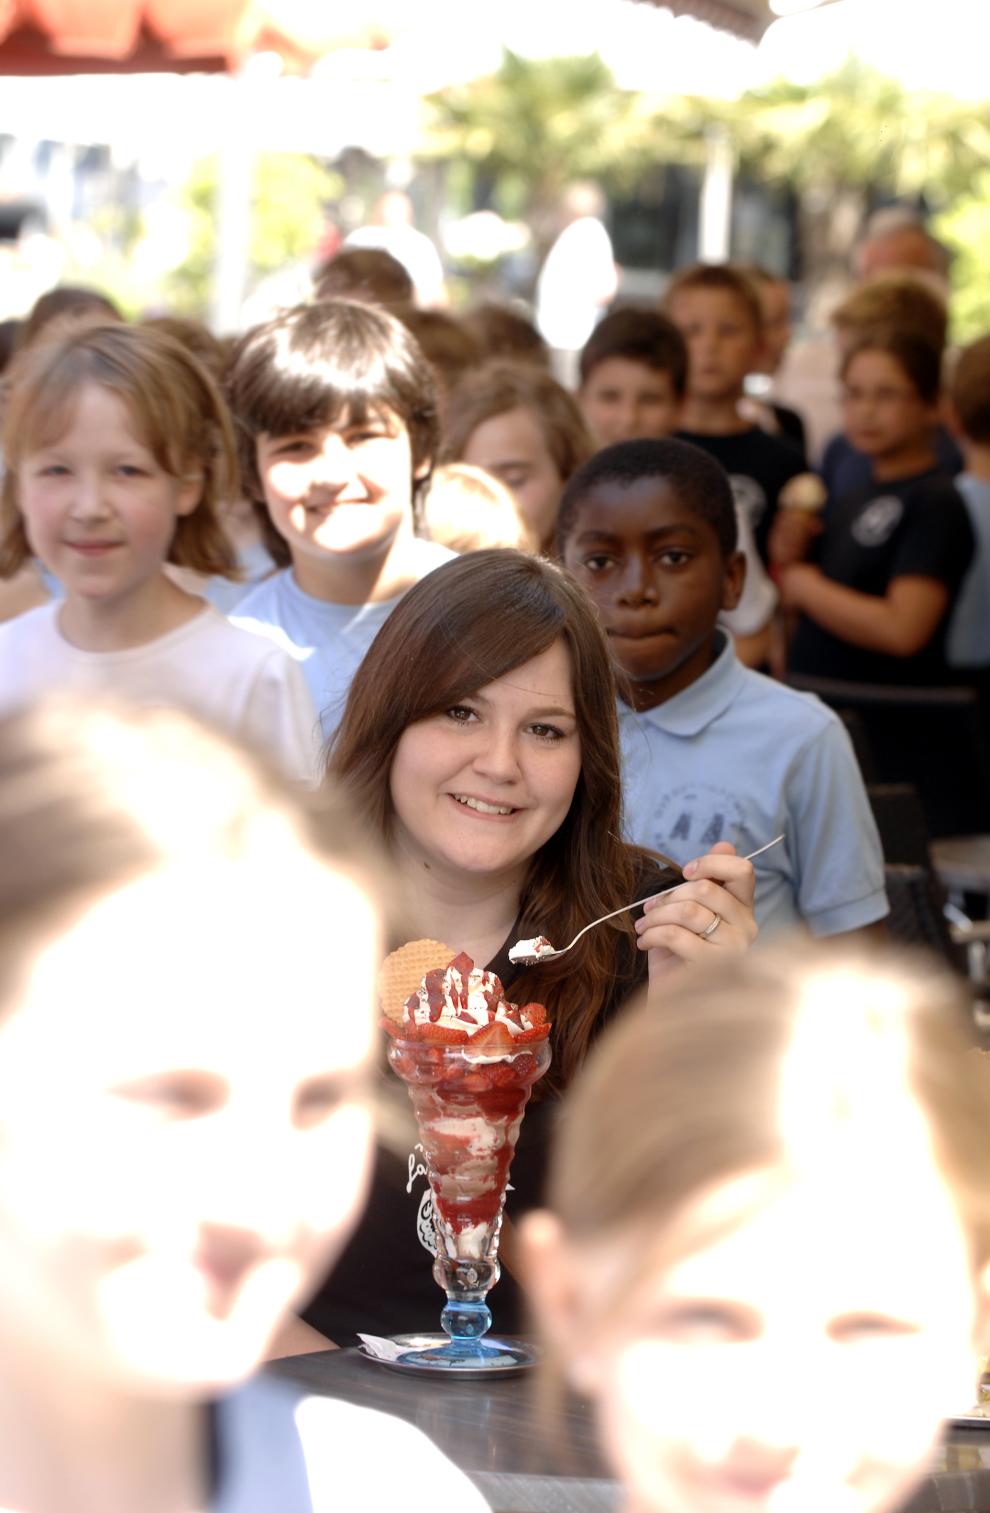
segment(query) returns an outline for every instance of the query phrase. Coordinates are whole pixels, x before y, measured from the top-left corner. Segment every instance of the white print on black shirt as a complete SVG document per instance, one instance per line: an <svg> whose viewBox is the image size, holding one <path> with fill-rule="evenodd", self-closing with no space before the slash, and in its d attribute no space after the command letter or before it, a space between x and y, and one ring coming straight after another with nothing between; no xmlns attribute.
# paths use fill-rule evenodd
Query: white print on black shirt
<svg viewBox="0 0 990 1513"><path fill-rule="evenodd" d="M736 505L748 518L751 526L755 529L767 509L767 498L762 486L752 476L739 474L730 474L729 479Z"/></svg>
<svg viewBox="0 0 990 1513"><path fill-rule="evenodd" d="M879 547L887 542L901 521L904 511L904 501L895 495L877 497L869 502L852 523L851 532L854 540L862 547Z"/></svg>
<svg viewBox="0 0 990 1513"><path fill-rule="evenodd" d="M432 1192L428 1185L420 1197L417 1210L416 1221L417 1238L422 1247L434 1258L437 1253L437 1238L434 1224ZM427 1168L423 1162L417 1159L416 1151L423 1155L423 1146L418 1142L407 1158L408 1179L406 1186L407 1193L412 1193L414 1183L420 1178L428 1178ZM506 1183L506 1193L513 1191L512 1183Z"/></svg>
<svg viewBox="0 0 990 1513"><path fill-rule="evenodd" d="M745 831L743 805L737 796L724 788L703 784L680 785L660 797L654 812L650 844L653 848L679 857L689 853L693 856L702 854L718 841L727 839L738 840Z"/></svg>

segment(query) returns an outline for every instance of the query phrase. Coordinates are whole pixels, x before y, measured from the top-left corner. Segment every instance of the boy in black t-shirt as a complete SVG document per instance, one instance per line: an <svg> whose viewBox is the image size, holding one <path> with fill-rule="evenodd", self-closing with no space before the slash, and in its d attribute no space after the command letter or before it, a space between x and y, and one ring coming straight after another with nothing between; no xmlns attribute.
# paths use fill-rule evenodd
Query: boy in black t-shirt
<svg viewBox="0 0 990 1513"><path fill-rule="evenodd" d="M767 562L767 541L782 487L806 468L797 449L753 424L741 412L746 376L758 366L762 350L762 310L757 290L743 273L729 265L696 265L674 275L665 295L665 309L686 339L689 355L687 387L678 436L707 450L728 472L737 502L747 511L762 561Z"/></svg>
<svg viewBox="0 0 990 1513"><path fill-rule="evenodd" d="M937 348L918 332L890 328L862 334L846 351L841 370L846 433L853 446L871 460L871 482L829 501L811 560L781 568L778 583L785 606L801 613L788 662L792 671L859 682L930 685L946 681L944 642L950 612L973 551L973 535L965 507L949 476L938 467L934 441L940 385L940 357Z"/></svg>

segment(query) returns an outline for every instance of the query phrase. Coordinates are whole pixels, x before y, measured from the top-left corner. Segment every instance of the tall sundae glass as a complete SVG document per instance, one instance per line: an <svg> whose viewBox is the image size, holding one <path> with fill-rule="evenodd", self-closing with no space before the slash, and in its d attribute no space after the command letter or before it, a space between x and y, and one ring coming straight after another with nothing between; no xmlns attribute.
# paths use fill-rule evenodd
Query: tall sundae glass
<svg viewBox="0 0 990 1513"><path fill-rule="evenodd" d="M387 1058L405 1083L413 1106L431 1192L436 1245L433 1276L447 1296L440 1320L448 1340L434 1347L405 1353L402 1365L449 1372L517 1370L534 1362L536 1352L519 1340L486 1339L492 1317L485 1298L499 1278L498 1247L509 1170L531 1089L550 1065L549 1028L542 1005L515 1006L505 1001L498 976L475 968L470 958L461 953L444 967L428 970L418 989L403 1002L401 1020L392 1011L383 1022L390 1036Z"/></svg>

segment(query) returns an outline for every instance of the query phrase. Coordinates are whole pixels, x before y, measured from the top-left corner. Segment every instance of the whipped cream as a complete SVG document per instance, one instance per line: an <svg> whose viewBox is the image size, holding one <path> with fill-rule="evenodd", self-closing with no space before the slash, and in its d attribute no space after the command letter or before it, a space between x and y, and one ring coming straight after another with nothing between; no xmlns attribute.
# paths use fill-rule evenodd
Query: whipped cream
<svg viewBox="0 0 990 1513"><path fill-rule="evenodd" d="M527 962L554 952L555 948L547 938L543 935L530 939L524 939L517 941L508 951L509 960L514 963Z"/></svg>
<svg viewBox="0 0 990 1513"><path fill-rule="evenodd" d="M404 1021L421 1025L429 1023L474 1034L494 1023L502 1023L513 1037L533 1027L532 1021L518 1007L505 1000L501 982L497 975L475 966L470 957L461 952L446 968L428 972L419 988L406 1001L403 1011Z"/></svg>

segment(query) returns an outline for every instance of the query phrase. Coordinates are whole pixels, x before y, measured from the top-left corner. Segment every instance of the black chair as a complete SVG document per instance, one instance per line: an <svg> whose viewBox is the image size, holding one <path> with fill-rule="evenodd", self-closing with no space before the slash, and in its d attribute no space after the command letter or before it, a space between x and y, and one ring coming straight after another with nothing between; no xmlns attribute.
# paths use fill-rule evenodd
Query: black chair
<svg viewBox="0 0 990 1513"><path fill-rule="evenodd" d="M931 870L930 839L924 810L917 791L913 785L905 783L889 784L866 783L866 791L881 840L884 859L887 864L919 866Z"/></svg>
<svg viewBox="0 0 990 1513"><path fill-rule="evenodd" d="M851 711L862 722L873 758L876 781L883 783L911 783L918 791L931 838L990 832L990 754L982 702L977 689L960 687L922 688L862 684L791 674L790 685L814 693L838 712Z"/></svg>

